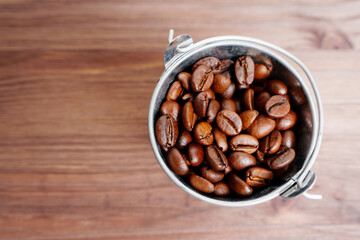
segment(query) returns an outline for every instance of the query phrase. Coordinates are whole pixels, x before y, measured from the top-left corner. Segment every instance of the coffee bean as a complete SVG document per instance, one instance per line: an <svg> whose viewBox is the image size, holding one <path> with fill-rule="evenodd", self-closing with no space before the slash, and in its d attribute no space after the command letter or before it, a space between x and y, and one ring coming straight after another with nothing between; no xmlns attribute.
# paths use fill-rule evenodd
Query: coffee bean
<svg viewBox="0 0 360 240"><path fill-rule="evenodd" d="M263 164L266 164L265 154L259 149L255 152L255 157L257 161Z"/></svg>
<svg viewBox="0 0 360 240"><path fill-rule="evenodd" d="M221 71L219 72L223 73L227 71L231 71L233 69L234 61L230 59L225 59L221 60Z"/></svg>
<svg viewBox="0 0 360 240"><path fill-rule="evenodd" d="M203 162L204 158L204 153L203 149L201 145L197 143L191 143L188 148L188 154L190 162L192 166L198 166Z"/></svg>
<svg viewBox="0 0 360 240"><path fill-rule="evenodd" d="M277 170L283 168L287 166L293 161L295 157L295 153L294 149L282 146L278 151L276 154L270 156L267 160L268 166L269 164L270 169L275 170Z"/></svg>
<svg viewBox="0 0 360 240"><path fill-rule="evenodd" d="M255 157L245 152L233 152L229 155L228 159L230 166L234 169L239 171L249 167L254 166L256 165L256 161Z"/></svg>
<svg viewBox="0 0 360 240"><path fill-rule="evenodd" d="M214 192L215 188L213 183L212 183L206 179L195 174L191 174L189 177L189 181L192 187L199 191L207 193L211 193Z"/></svg>
<svg viewBox="0 0 360 240"><path fill-rule="evenodd" d="M207 110L209 103L209 99L206 93L202 92L201 92L195 97L194 102L194 108L196 115L202 118L206 116Z"/></svg>
<svg viewBox="0 0 360 240"><path fill-rule="evenodd" d="M174 147L175 148L171 148L167 154L167 161L172 171L177 174L181 176L183 176L187 174L189 170L188 165L187 165L183 156L178 149Z"/></svg>
<svg viewBox="0 0 360 240"><path fill-rule="evenodd" d="M214 193L219 196L226 196L230 194L230 189L226 183L222 182L219 182L215 184L215 188Z"/></svg>
<svg viewBox="0 0 360 240"><path fill-rule="evenodd" d="M181 154L183 158L184 159L187 166L190 166L191 164L191 163L187 154L183 152L181 152ZM190 169L189 170L190 172Z"/></svg>
<svg viewBox="0 0 360 240"><path fill-rule="evenodd" d="M193 139L192 140L192 135L186 130L182 130L178 138L176 146L180 149L184 148L189 144L191 143Z"/></svg>
<svg viewBox="0 0 360 240"><path fill-rule="evenodd" d="M213 138L212 127L209 123L205 122L201 122L197 124L194 129L194 138L196 142L201 144L204 145L209 145L213 143Z"/></svg>
<svg viewBox="0 0 360 240"><path fill-rule="evenodd" d="M160 114L165 115L163 114L167 114L171 116L177 121L179 120L180 115L181 111L181 107L180 104L174 101L168 100L163 103L160 109Z"/></svg>
<svg viewBox="0 0 360 240"><path fill-rule="evenodd" d="M279 119L277 119L276 128L279 130L287 130L291 128L296 124L297 120L297 114L292 110L290 110L285 116Z"/></svg>
<svg viewBox="0 0 360 240"><path fill-rule="evenodd" d="M219 149L224 152L227 151L228 147L228 144L226 134L222 132L222 131L217 128L214 128L213 131L213 133L215 141L216 144Z"/></svg>
<svg viewBox="0 0 360 240"><path fill-rule="evenodd" d="M255 69L254 78L257 79L263 79L267 78L270 74L271 73L271 69L268 69L266 65L262 64L255 64Z"/></svg>
<svg viewBox="0 0 360 240"><path fill-rule="evenodd" d="M211 98L212 99L216 99L215 93L210 89L209 89L205 91L202 91L207 94L210 101Z"/></svg>
<svg viewBox="0 0 360 240"><path fill-rule="evenodd" d="M282 133L282 140L281 145L284 146L288 147L289 148L294 148L295 146L296 140L294 132L291 130L287 130L283 132Z"/></svg>
<svg viewBox="0 0 360 240"><path fill-rule="evenodd" d="M186 102L183 108L182 115L182 120L184 128L189 131L192 131L196 122L197 118L197 116L194 111L193 104L192 102Z"/></svg>
<svg viewBox="0 0 360 240"><path fill-rule="evenodd" d="M165 147L160 145L161 149L166 153L168 152L170 148Z"/></svg>
<svg viewBox="0 0 360 240"><path fill-rule="evenodd" d="M248 88L251 83L253 82L254 78L254 62L252 58L248 56L242 56L237 59L235 63L235 75L240 89Z"/></svg>
<svg viewBox="0 0 360 240"><path fill-rule="evenodd" d="M206 57L197 61L193 66L192 70L194 73L194 71L198 66L203 65L210 67L213 73L215 74L220 73L221 69L221 62L218 58L214 57Z"/></svg>
<svg viewBox="0 0 360 240"><path fill-rule="evenodd" d="M259 188L267 186L271 181L274 177L274 176L273 172L267 169L259 167L253 167L249 169L248 169L246 173L245 172L246 179L246 183L250 186L255 188Z"/></svg>
<svg viewBox="0 0 360 240"><path fill-rule="evenodd" d="M186 72L182 72L178 74L178 79L181 83L182 87L188 91L192 90L191 89L191 81L192 75L190 73Z"/></svg>
<svg viewBox="0 0 360 240"><path fill-rule="evenodd" d="M287 94L287 87L283 82L279 80L273 79L274 80L269 80L266 87L269 92L274 95L282 95Z"/></svg>
<svg viewBox="0 0 360 240"><path fill-rule="evenodd" d="M231 82L231 83L227 89L221 94L219 95L223 98L227 98L229 99L233 97L235 93L236 89L236 84L233 82Z"/></svg>
<svg viewBox="0 0 360 240"><path fill-rule="evenodd" d="M233 192L239 195L246 196L248 196L252 194L253 190L248 184L235 174L233 173L232 172L229 176L228 181L230 188Z"/></svg>
<svg viewBox="0 0 360 240"><path fill-rule="evenodd" d="M284 175L288 170L290 165L287 166L278 170L274 170L273 173L274 171L274 175L276 178L280 178L284 176Z"/></svg>
<svg viewBox="0 0 360 240"><path fill-rule="evenodd" d="M306 101L306 98L301 87L294 87L289 89L289 95L290 95L293 102L297 106L303 105Z"/></svg>
<svg viewBox="0 0 360 240"><path fill-rule="evenodd" d="M211 167L213 169L217 171L224 171L227 166L229 165L226 157L222 151L217 147L215 145L211 145L205 148L205 156L207 161Z"/></svg>
<svg viewBox="0 0 360 240"><path fill-rule="evenodd" d="M290 110L290 105L288 101L284 96L278 95L274 95L266 102L265 107L266 111L270 117L277 118L281 118L285 116Z"/></svg>
<svg viewBox="0 0 360 240"><path fill-rule="evenodd" d="M236 106L236 111L234 111L238 114L240 114L242 109L241 104L241 99L238 97L234 97L233 100L234 101Z"/></svg>
<svg viewBox="0 0 360 240"><path fill-rule="evenodd" d="M213 83L211 88L215 93L219 93L220 94L225 92L229 86L230 86L231 82L230 78L227 77L221 74L216 74L214 77Z"/></svg>
<svg viewBox="0 0 360 240"><path fill-rule="evenodd" d="M165 114L166 115L163 115L159 118L158 119L155 124L155 133L157 141L161 146L171 148L169 147L173 147L176 143L178 136L178 125L176 120L169 115Z"/></svg>
<svg viewBox="0 0 360 240"><path fill-rule="evenodd" d="M187 93L183 95L182 95L181 99L186 102L187 101L193 101L194 99L195 98L193 93Z"/></svg>
<svg viewBox="0 0 360 240"><path fill-rule="evenodd" d="M242 123L241 119L237 113L232 111L227 110L223 110L218 113L218 114L216 118L216 122L219 128L226 134L232 136L236 135L240 133L242 128Z"/></svg>
<svg viewBox="0 0 360 240"><path fill-rule="evenodd" d="M257 139L251 135L245 134L239 134L231 139L230 142L230 149L233 151L240 151L245 152L251 154L255 152L258 148L259 147L259 143Z"/></svg>
<svg viewBox="0 0 360 240"><path fill-rule="evenodd" d="M240 117L242 121L242 129L246 130L254 121L259 114L259 112L255 110L249 110L242 112L240 115Z"/></svg>
<svg viewBox="0 0 360 240"><path fill-rule="evenodd" d="M212 123L215 119L217 114L220 109L220 104L217 100L213 99L211 99L208 106L207 113L207 121L208 123Z"/></svg>
<svg viewBox="0 0 360 240"><path fill-rule="evenodd" d="M271 97L271 95L267 92L263 91L265 92L262 92L255 96L255 101L254 99L255 104L255 108L260 111L265 111L265 107L266 103Z"/></svg>
<svg viewBox="0 0 360 240"><path fill-rule="evenodd" d="M192 75L191 83L191 87L193 91L197 92L206 91L206 90L210 89L211 85L212 85L214 76L212 71L210 67L203 65L199 65L195 70Z"/></svg>
<svg viewBox="0 0 360 240"><path fill-rule="evenodd" d="M236 112L236 110L237 110L235 101L232 99L222 99L221 102L221 110L227 110L231 111Z"/></svg>
<svg viewBox="0 0 360 240"><path fill-rule="evenodd" d="M250 110L254 109L254 90L252 89L246 89L243 94L242 97L243 102L243 106L245 110Z"/></svg>
<svg viewBox="0 0 360 240"><path fill-rule="evenodd" d="M251 89L253 89L256 95L257 94L258 94L264 91L266 87L267 83L267 80L265 79L254 79L253 83L250 85Z"/></svg>
<svg viewBox="0 0 360 240"><path fill-rule="evenodd" d="M171 100L176 101L179 96L181 96L183 89L181 85L180 81L175 81L171 84L166 96L166 100Z"/></svg>
<svg viewBox="0 0 360 240"><path fill-rule="evenodd" d="M266 136L272 132L274 130L275 126L275 121L272 119L264 115L258 115L257 117L247 130L249 133L251 135L258 139L260 139Z"/></svg>
<svg viewBox="0 0 360 240"><path fill-rule="evenodd" d="M215 183L221 181L224 177L224 173L222 172L216 171L205 166L203 167L202 167L200 171L202 176L203 177L210 181L210 182Z"/></svg>
<svg viewBox="0 0 360 240"><path fill-rule="evenodd" d="M260 141L260 150L265 154L272 154L276 153L279 149L281 144L282 138L281 133L276 129L275 129L267 136Z"/></svg>

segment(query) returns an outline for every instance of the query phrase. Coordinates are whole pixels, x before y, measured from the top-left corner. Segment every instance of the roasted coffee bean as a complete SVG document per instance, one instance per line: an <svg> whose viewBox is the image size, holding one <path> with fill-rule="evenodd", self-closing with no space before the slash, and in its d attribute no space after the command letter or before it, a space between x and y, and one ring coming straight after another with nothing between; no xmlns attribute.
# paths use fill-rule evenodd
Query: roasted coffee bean
<svg viewBox="0 0 360 240"><path fill-rule="evenodd" d="M256 165L256 161L255 157L245 152L233 152L229 154L228 160L230 165L233 169L238 170L242 170L249 167L254 166Z"/></svg>
<svg viewBox="0 0 360 240"><path fill-rule="evenodd" d="M169 115L165 114L166 115L163 115L159 118L158 119L155 124L155 133L157 141L161 146L169 148L174 146L176 143L178 136L178 126L177 122L174 118Z"/></svg>
<svg viewBox="0 0 360 240"><path fill-rule="evenodd" d="M222 99L221 102L221 110L227 110L231 111L236 112L236 110L237 110L235 101L232 99Z"/></svg>
<svg viewBox="0 0 360 240"><path fill-rule="evenodd" d="M203 162L204 158L204 153L203 148L200 144L196 143L191 143L188 148L188 154L190 162L192 166L198 166Z"/></svg>
<svg viewBox="0 0 360 240"><path fill-rule="evenodd" d="M285 116L279 119L277 119L276 128L279 130L287 130L291 128L296 124L297 120L297 114L292 110L290 110Z"/></svg>
<svg viewBox="0 0 360 240"><path fill-rule="evenodd" d="M233 173L232 172L229 176L228 181L230 188L233 192L239 195L246 196L248 196L252 194L253 190L247 183L235 174Z"/></svg>
<svg viewBox="0 0 360 240"><path fill-rule="evenodd" d="M229 86L230 86L231 82L230 78L227 77L221 74L216 74L214 77L213 83L211 88L215 93L219 93L220 94L225 92Z"/></svg>
<svg viewBox="0 0 360 240"><path fill-rule="evenodd" d="M258 115L257 117L247 130L249 133L251 135L257 138L258 139L260 139L266 136L272 132L274 130L275 126L275 120L271 119L264 115Z"/></svg>
<svg viewBox="0 0 360 240"><path fill-rule="evenodd" d="M253 59L251 57L247 56L242 56L237 59L235 63L235 75L240 89L248 88L251 83L253 82L254 78L254 68L255 68Z"/></svg>
<svg viewBox="0 0 360 240"><path fill-rule="evenodd" d="M291 130L287 130L283 132L282 133L282 140L281 145L284 146L288 147L289 148L294 148L295 146L296 140L294 132Z"/></svg>
<svg viewBox="0 0 360 240"><path fill-rule="evenodd" d="M194 111L193 103L191 102L186 102L183 108L182 113L182 122L185 129L189 131L192 131L195 125L197 118L197 116Z"/></svg>
<svg viewBox="0 0 360 240"><path fill-rule="evenodd" d="M236 89L236 84L233 82L231 82L231 83L227 89L221 94L219 95L223 98L227 98L229 99L233 97L235 93Z"/></svg>
<svg viewBox="0 0 360 240"><path fill-rule="evenodd" d="M221 71L219 72L223 73L227 71L231 71L233 69L234 61L230 59L225 59L221 60Z"/></svg>
<svg viewBox="0 0 360 240"><path fill-rule="evenodd" d="M289 88L289 95L290 95L293 102L297 106L299 106L305 103L306 99L302 89L299 87Z"/></svg>
<svg viewBox="0 0 360 240"><path fill-rule="evenodd" d="M217 100L213 99L211 99L208 106L207 113L207 121L208 123L212 123L215 119L217 114L220 109L220 104Z"/></svg>
<svg viewBox="0 0 360 240"><path fill-rule="evenodd" d="M232 111L227 110L223 110L218 113L218 114L216 118L216 122L219 128L226 134L232 136L236 135L240 133L242 128L242 123L241 119L237 113Z"/></svg>
<svg viewBox="0 0 360 240"><path fill-rule="evenodd" d="M203 167L202 167L200 171L202 176L203 177L210 181L210 182L215 183L221 181L224 177L224 173L222 172L216 171L205 166Z"/></svg>
<svg viewBox="0 0 360 240"><path fill-rule="evenodd" d="M216 128L214 128L213 131L213 133L215 141L216 144L219 149L224 152L227 151L228 147L228 144L226 134L221 131L220 129Z"/></svg>
<svg viewBox="0 0 360 240"><path fill-rule="evenodd" d="M212 71L210 67L203 65L199 65L195 70L192 75L191 83L191 87L193 91L197 92L206 91L206 90L210 89L211 85L212 85L214 76Z"/></svg>
<svg viewBox="0 0 360 240"><path fill-rule="evenodd" d="M273 181L274 176L273 172L267 169L259 167L253 167L249 169L248 169L245 174L246 178L246 183L250 186L255 188L259 188L267 186L271 181L272 179Z"/></svg>
<svg viewBox="0 0 360 240"><path fill-rule="evenodd" d="M274 95L282 95L287 94L287 87L283 82L279 80L273 79L274 80L269 80L266 87L269 92Z"/></svg>
<svg viewBox="0 0 360 240"><path fill-rule="evenodd" d="M221 62L218 58L214 57L206 57L197 61L193 66L192 70L194 73L194 71L198 66L203 65L210 67L213 73L215 74L220 73L221 69Z"/></svg>
<svg viewBox="0 0 360 240"><path fill-rule="evenodd" d="M267 78L270 74L271 73L271 69L269 69L266 65L262 64L255 64L255 69L254 78L257 79L263 79Z"/></svg>
<svg viewBox="0 0 360 240"><path fill-rule="evenodd" d="M187 174L189 170L188 166L183 156L177 148L173 147L174 148L171 148L167 154L167 161L172 171L177 174L181 176L183 176Z"/></svg>
<svg viewBox="0 0 360 240"><path fill-rule="evenodd" d="M273 65L271 61L268 57L266 57L262 54L259 54L259 56L258 54L254 60L254 61L256 64L260 64L265 65L267 69L271 72L273 68Z"/></svg>
<svg viewBox="0 0 360 240"><path fill-rule="evenodd" d="M227 159L223 152L217 147L215 145L211 145L205 148L205 156L207 161L211 167L213 169L217 171L224 171L227 166L229 166Z"/></svg>
<svg viewBox="0 0 360 240"><path fill-rule="evenodd" d="M160 114L165 115L163 114L167 114L171 116L177 121L179 121L181 111L181 107L179 103L174 101L168 100L163 103L160 109Z"/></svg>
<svg viewBox="0 0 360 240"><path fill-rule="evenodd" d="M216 99L215 93L210 89L207 90L203 92L206 93L208 96L209 100L212 99Z"/></svg>
<svg viewBox="0 0 360 240"><path fill-rule="evenodd" d="M181 81L175 81L171 84L166 96L166 100L171 100L176 101L181 94L182 94L183 90L182 86L180 82Z"/></svg>
<svg viewBox="0 0 360 240"><path fill-rule="evenodd" d="M178 74L178 79L181 83L182 87L188 91L192 90L191 89L191 81L192 75L190 73L186 72L182 72Z"/></svg>
<svg viewBox="0 0 360 240"><path fill-rule="evenodd" d="M193 139L191 134L186 130L182 130L180 133L180 134L178 138L176 146L180 149L184 148L189 144L191 143Z"/></svg>
<svg viewBox="0 0 360 240"><path fill-rule="evenodd" d="M246 89L243 94L242 97L243 104L244 110L250 110L254 109L254 90L250 88L251 89Z"/></svg>
<svg viewBox="0 0 360 240"><path fill-rule="evenodd" d="M234 97L233 99L235 103L236 107L236 113L239 114L240 114L242 109L241 104L241 99L238 97Z"/></svg>
<svg viewBox="0 0 360 240"><path fill-rule="evenodd" d="M287 166L278 170L274 170L273 173L274 171L274 175L276 178L280 178L284 176L284 175L288 170L290 165Z"/></svg>
<svg viewBox="0 0 360 240"><path fill-rule="evenodd" d="M182 95L181 99L184 101L193 101L194 99L194 94L190 93L185 93L187 94Z"/></svg>
<svg viewBox="0 0 360 240"><path fill-rule="evenodd" d="M189 181L192 187L194 187L196 190L207 193L211 193L214 192L215 188L213 183L212 183L206 179L195 174L191 174L189 177Z"/></svg>
<svg viewBox="0 0 360 240"><path fill-rule="evenodd" d="M263 164L266 164L265 154L259 149L255 152L255 157L257 161Z"/></svg>
<svg viewBox="0 0 360 240"><path fill-rule="evenodd" d="M265 111L265 107L266 103L271 97L271 95L267 92L263 91L265 92L262 92L255 96L255 101L254 99L255 104L255 108L259 111Z"/></svg>
<svg viewBox="0 0 360 240"><path fill-rule="evenodd" d="M194 129L194 138L196 142L201 144L204 145L211 145L213 142L213 138L212 127L209 123L205 122L201 122L197 124Z"/></svg>
<svg viewBox="0 0 360 240"><path fill-rule="evenodd" d="M165 146L160 146L162 150L166 153L168 152L170 148L164 147Z"/></svg>
<svg viewBox="0 0 360 240"><path fill-rule="evenodd" d="M181 155L182 155L184 160L185 160L186 165L189 166L191 165L191 163L187 154L182 152L181 151Z"/></svg>
<svg viewBox="0 0 360 240"><path fill-rule="evenodd" d="M281 133L276 129L275 129L267 136L260 141L260 150L264 153L268 155L268 154L272 154L276 153L279 149L281 145L282 139Z"/></svg>
<svg viewBox="0 0 360 240"><path fill-rule="evenodd" d="M194 102L194 109L197 116L202 118L206 116L207 110L209 103L209 99L206 93L202 92L201 92L195 97Z"/></svg>
<svg viewBox="0 0 360 240"><path fill-rule="evenodd" d="M293 161L295 157L295 153L294 149L282 146L276 153L277 154L272 155L267 159L267 163L272 170L277 170L283 168L287 166Z"/></svg>
<svg viewBox="0 0 360 240"><path fill-rule="evenodd" d="M246 130L255 120L259 114L259 112L255 110L249 110L242 112L240 115L240 117L242 121L242 129Z"/></svg>
<svg viewBox="0 0 360 240"><path fill-rule="evenodd" d="M281 118L285 116L290 110L290 106L289 102L284 96L278 95L274 95L266 102L265 107L266 111L270 117L275 118Z"/></svg>
<svg viewBox="0 0 360 240"><path fill-rule="evenodd" d="M254 82L249 86L254 90L255 94L258 94L264 91L266 87L267 83L267 80L265 79L254 79Z"/></svg>
<svg viewBox="0 0 360 240"><path fill-rule="evenodd" d="M229 144L232 151L240 151L245 152L250 154L254 153L258 149L259 145L258 139L257 139L251 135L245 134L240 134L236 136L235 136L231 139Z"/></svg>
<svg viewBox="0 0 360 240"><path fill-rule="evenodd" d="M226 196L230 194L230 189L226 183L222 182L219 182L215 184L215 188L214 193L219 196Z"/></svg>

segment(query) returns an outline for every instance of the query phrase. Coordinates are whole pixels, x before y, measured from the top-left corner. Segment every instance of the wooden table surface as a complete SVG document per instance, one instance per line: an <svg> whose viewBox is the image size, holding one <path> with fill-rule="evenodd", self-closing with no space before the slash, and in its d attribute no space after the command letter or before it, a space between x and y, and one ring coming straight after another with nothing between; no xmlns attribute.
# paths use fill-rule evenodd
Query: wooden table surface
<svg viewBox="0 0 360 240"><path fill-rule="evenodd" d="M166 1L154 0L126 1L104 0L63 1L0 0L0 239L78 239L251 239L360 239L360 121L360 2L330 0L278 1L258 0L254 1L216 0L203 1L179 0ZM148 139L147 114L150 99L158 78L164 69L163 56L170 28L175 28L175 34L188 33L197 41L218 35L242 35L263 39L288 50L305 62L315 77L323 102L325 118L323 144L313 169L318 175L317 183L311 192L323 194L323 200L317 201L301 197L291 200L280 198L253 207L233 208L214 206L191 197L174 185L159 166L152 152Z"/></svg>

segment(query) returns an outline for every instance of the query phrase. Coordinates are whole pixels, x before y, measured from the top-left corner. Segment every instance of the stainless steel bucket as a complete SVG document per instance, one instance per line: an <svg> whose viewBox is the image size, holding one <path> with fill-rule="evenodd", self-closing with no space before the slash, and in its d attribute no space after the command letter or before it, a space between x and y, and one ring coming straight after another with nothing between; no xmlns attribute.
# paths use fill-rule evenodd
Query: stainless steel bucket
<svg viewBox="0 0 360 240"><path fill-rule="evenodd" d="M188 35L181 35L173 39L173 30L170 30L169 39L169 45L166 50L164 56L165 70L161 76L154 91L149 108L148 123L150 142L157 160L164 171L175 184L190 195L207 202L218 205L238 207L258 204L280 196L287 198L294 198L301 194L311 199L321 199L322 195L313 195L305 192L315 184L316 174L310 170L318 154L322 138L323 128L323 112L320 97L312 75L304 64L294 56L286 51L272 44L256 39L238 36L223 36L206 39L194 44L192 38ZM161 104L164 100L168 89L178 73L193 65L198 59L209 56L216 56L220 58L231 58L247 54L254 58L263 57L270 58L274 66L272 76L277 77L285 81L289 90L289 96L296 104L299 119L295 130L297 137L296 151L297 155L289 170L276 185L270 186L255 193L249 197L219 197L206 195L195 190L182 178L173 173L169 167L159 145L155 139L154 126ZM302 70L306 77L304 80L301 75L284 57L288 58Z"/></svg>

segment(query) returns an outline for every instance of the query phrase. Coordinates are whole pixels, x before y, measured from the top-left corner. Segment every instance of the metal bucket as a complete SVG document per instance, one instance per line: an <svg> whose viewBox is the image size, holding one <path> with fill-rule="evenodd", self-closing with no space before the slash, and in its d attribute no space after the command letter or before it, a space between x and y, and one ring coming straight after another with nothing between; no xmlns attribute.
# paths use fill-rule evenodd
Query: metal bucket
<svg viewBox="0 0 360 240"><path fill-rule="evenodd" d="M149 108L148 123L150 141L155 155L161 167L168 176L176 185L189 194L201 200L217 205L238 207L258 204L272 199L278 196L286 198L294 198L301 194L311 199L321 199L323 196L306 193L313 185L316 179L315 173L310 170L318 154L322 138L323 124L323 114L321 100L313 78L306 66L297 58L283 49L269 43L256 39L238 36L223 36L206 39L194 44L192 38L188 35L181 35L173 39L173 30L170 30L169 39L169 45L166 50L164 56L165 70L161 76L153 93ZM187 181L174 173L169 167L159 145L155 139L154 126L161 105L165 98L167 90L176 77L178 73L188 68L201 58L209 56L215 56L221 59L235 57L249 54L252 58L265 57L271 59L274 67L271 76L283 80L289 88L288 94L295 104L298 115L298 122L295 129L296 137L296 158L285 175L275 184L254 193L248 197L233 196L219 197L202 193L192 188ZM306 77L305 80L284 57L292 61L302 70Z"/></svg>

